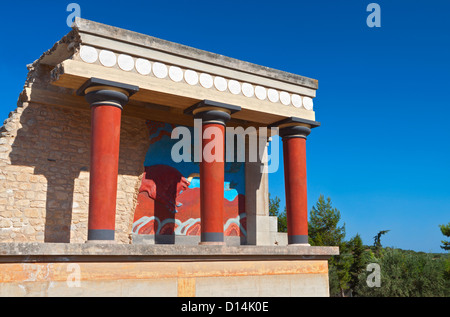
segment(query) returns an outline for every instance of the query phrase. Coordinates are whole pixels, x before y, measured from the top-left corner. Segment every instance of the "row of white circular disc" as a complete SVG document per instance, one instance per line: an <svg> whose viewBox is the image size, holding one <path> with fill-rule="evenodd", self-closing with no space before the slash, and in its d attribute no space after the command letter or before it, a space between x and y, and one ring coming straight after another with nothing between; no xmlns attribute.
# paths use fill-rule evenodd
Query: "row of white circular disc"
<svg viewBox="0 0 450 317"><path fill-rule="evenodd" d="M108 50L101 50L100 53L94 47L88 46L81 46L80 55L81 59L87 63L95 63L98 59L102 65L106 67L113 67L117 64L119 68L125 71L130 71L135 68L138 73L142 75L148 75L152 73L156 77L162 79L168 77L175 82L180 82L184 79L189 85L196 85L199 83L203 87L208 89L214 87L219 91L223 92L227 90L233 94L237 95L241 93L245 96L250 98L254 96L260 100L268 100L274 103L280 102L287 106L291 104L298 108L303 107L308 110L313 110L313 100L309 97L303 97L297 94L291 94L285 91L279 92L272 88L267 88L260 86L254 86L248 83L241 83L233 79L228 80L219 76L212 76L206 73L197 73L196 71L188 69L184 71L179 66L168 66L160 62L151 62L147 59L139 58L135 60L131 56L124 54L117 55L113 52Z"/></svg>

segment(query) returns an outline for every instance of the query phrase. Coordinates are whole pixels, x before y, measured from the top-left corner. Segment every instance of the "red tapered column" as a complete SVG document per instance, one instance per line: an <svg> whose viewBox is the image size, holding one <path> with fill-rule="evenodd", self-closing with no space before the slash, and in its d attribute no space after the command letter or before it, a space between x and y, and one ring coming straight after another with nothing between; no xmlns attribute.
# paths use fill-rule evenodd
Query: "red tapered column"
<svg viewBox="0 0 450 317"><path fill-rule="evenodd" d="M121 114L122 110L114 106L101 104L92 107L91 142L90 175L89 211L88 230L88 240L114 240L115 225L116 203L118 170L119 154Z"/></svg>
<svg viewBox="0 0 450 317"><path fill-rule="evenodd" d="M289 245L299 244L308 245L308 216L307 193L306 144L306 139L312 129L320 125L318 122L294 117L291 117L271 125L279 127L279 133L283 141L284 168L285 180L286 210L287 215L288 243Z"/></svg>
<svg viewBox="0 0 450 317"><path fill-rule="evenodd" d="M285 185L286 203L288 234L288 244L308 244L308 239L307 186L306 163L306 139L297 137L283 138L284 171L285 175Z"/></svg>
<svg viewBox="0 0 450 317"><path fill-rule="evenodd" d="M241 110L240 107L207 100L205 100L185 110L185 114L193 114L195 119L201 119L202 125L202 152L200 164L201 234L201 240L200 244L207 244L224 245L224 177L225 155L225 128L226 124L231 118L231 114Z"/></svg>
<svg viewBox="0 0 450 317"><path fill-rule="evenodd" d="M119 157L120 137L121 116L123 107L128 101L130 95L138 91L138 87L94 78L90 78L76 93L84 96L91 106L91 146L90 169L89 207L88 230L88 242L99 241L114 241L115 235L115 222L117 187Z"/></svg>
<svg viewBox="0 0 450 317"><path fill-rule="evenodd" d="M221 124L207 123L202 125L202 133L203 137L202 144L202 149L203 157L200 166L200 183L201 217L201 242L206 243L215 244L224 242L224 164L225 126Z"/></svg>

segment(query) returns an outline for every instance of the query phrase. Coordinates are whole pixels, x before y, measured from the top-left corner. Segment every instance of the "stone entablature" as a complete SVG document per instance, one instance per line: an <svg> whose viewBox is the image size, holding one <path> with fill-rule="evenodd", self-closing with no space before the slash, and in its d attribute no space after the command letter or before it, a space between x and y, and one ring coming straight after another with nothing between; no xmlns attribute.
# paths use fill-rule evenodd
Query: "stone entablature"
<svg viewBox="0 0 450 317"><path fill-rule="evenodd" d="M80 45L80 50L74 57L75 60L80 60L89 64L93 64L121 70L127 72L136 72L144 76L149 76L161 79L169 79L174 82L188 84L192 86L200 86L206 89L213 89L218 91L235 95L242 95L249 98L256 98L262 101L269 101L276 104L280 103L285 106L293 106L297 108L303 108L307 110L313 110L313 100L309 95L315 96L315 90L307 89L290 85L295 93L289 92L271 87L278 87L286 89L286 83L281 84L272 80L265 80L254 75L244 75L236 71L228 76L234 75L234 77L228 79L222 76L216 74L212 74L188 68L182 68L176 65L167 64L159 61L154 57L151 59L147 59L140 57L136 57L120 52L114 52L106 49L85 45ZM265 86L253 84L248 82L253 79L253 83L264 82ZM247 81L243 82L234 78L241 78L246 76ZM198 68L207 69L209 66L202 66L198 65Z"/></svg>
<svg viewBox="0 0 450 317"><path fill-rule="evenodd" d="M76 90L91 77L123 82L140 87L140 91L130 99L130 101L150 103L173 108L175 119L189 121L188 117L174 109L184 109L204 99L209 99L243 107L241 111L232 117L236 120L244 120L255 125L272 123L291 116L314 120L313 102L318 86L317 80L261 66L159 39L146 35L77 18L72 31L39 59L34 65L47 65L51 83L57 86Z"/></svg>

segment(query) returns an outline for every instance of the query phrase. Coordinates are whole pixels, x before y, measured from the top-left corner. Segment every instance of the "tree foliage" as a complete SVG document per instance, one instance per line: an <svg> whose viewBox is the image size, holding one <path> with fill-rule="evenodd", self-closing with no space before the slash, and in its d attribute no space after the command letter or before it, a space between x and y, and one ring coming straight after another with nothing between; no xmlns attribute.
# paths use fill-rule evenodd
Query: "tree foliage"
<svg viewBox="0 0 450 317"><path fill-rule="evenodd" d="M286 209L285 207L284 212L280 212L280 198L276 196L272 199L269 193L269 215L278 217L278 232L287 232L287 222Z"/></svg>
<svg viewBox="0 0 450 317"><path fill-rule="evenodd" d="M360 296L385 297L444 297L450 295L450 281L445 275L445 268L446 256L389 248L384 248L378 258L371 259L380 265L381 279L381 283L380 287L369 287L366 282L367 276L366 272L360 274L359 278L359 282L356 286L356 293Z"/></svg>
<svg viewBox="0 0 450 317"><path fill-rule="evenodd" d="M345 238L345 224L338 226L341 218L340 211L336 208L332 207L331 199L328 197L326 202L323 195L320 196L315 206L313 206L310 212L310 217L308 225L309 242L311 245L332 246L340 246Z"/></svg>
<svg viewBox="0 0 450 317"><path fill-rule="evenodd" d="M330 197L326 199L321 195L310 213L309 231L310 245L339 246L341 255L332 257L329 262L330 296L406 296L410 297L439 296L450 296L450 259L448 255L439 255L388 248L382 248L381 237L391 230L381 230L374 237L374 243L373 247L364 246L359 234L347 241L345 239L345 223L341 225L341 213L337 208L333 208ZM366 269L369 263L376 263L380 265L381 277L381 287L369 287L367 281L368 273ZM445 236L450 236L450 224L446 226L439 226ZM442 241L444 250L448 242Z"/></svg>
<svg viewBox="0 0 450 317"><path fill-rule="evenodd" d="M337 208L333 208L330 197L326 199L321 194L318 200L311 210L308 224L309 242L312 246L339 246L341 255L332 257L329 261L329 287L331 296L357 296L415 297L438 296L446 297L450 296L450 254L435 254L388 248L384 248L381 243L381 237L389 232L389 230L381 230L374 237L374 246L364 246L359 233L346 242L345 222L341 224L341 213ZM269 195L269 214L278 217L278 228L280 232L287 232L286 209L280 213L280 199L276 197L271 199ZM366 269L371 262L380 265L380 273L381 283L380 287L370 287L367 281L369 273ZM440 225L441 232L446 236L450 237L450 223L446 225ZM442 247L445 251L450 249L449 241L442 241Z"/></svg>
<svg viewBox="0 0 450 317"><path fill-rule="evenodd" d="M359 278L360 274L364 271L367 265L367 259L368 255L366 253L366 249L359 234L357 234L349 241L350 253L352 257L351 265L349 271L350 276L349 285L350 289L353 291L353 295L358 295L355 293L355 289L359 282Z"/></svg>
<svg viewBox="0 0 450 317"><path fill-rule="evenodd" d="M446 225L439 225L439 227L443 235L447 236L445 237L450 237L450 222ZM440 247L445 250L447 251L450 250L450 241L441 240L442 245Z"/></svg>
<svg viewBox="0 0 450 317"><path fill-rule="evenodd" d="M320 195L319 199L310 212L310 218L308 224L309 243L313 246L340 246L340 255L332 257L329 262L330 295L335 296L343 296L350 288L352 278L351 269L353 261L351 253L352 246L348 243L344 241L345 235L345 224L339 225L341 217L340 212L337 208L333 208L329 197L325 200L324 196Z"/></svg>
<svg viewBox="0 0 450 317"><path fill-rule="evenodd" d="M380 230L376 236L374 236L374 246L377 247L381 247L381 236L389 232L391 230L382 230L381 232Z"/></svg>

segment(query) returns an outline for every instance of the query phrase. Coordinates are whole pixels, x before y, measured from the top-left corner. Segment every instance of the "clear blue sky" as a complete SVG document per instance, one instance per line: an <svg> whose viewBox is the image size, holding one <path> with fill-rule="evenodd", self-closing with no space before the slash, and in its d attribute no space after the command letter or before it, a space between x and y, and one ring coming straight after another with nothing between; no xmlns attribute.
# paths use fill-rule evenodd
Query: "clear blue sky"
<svg viewBox="0 0 450 317"><path fill-rule="evenodd" d="M27 74L26 64L31 63L68 32L66 7L71 2L79 3L83 18L120 27L258 64L318 79L319 87L315 101L316 118L323 126L312 131L307 143L309 202L311 208L321 193L332 198L333 206L338 208L346 225L348 239L360 232L365 244L372 244L374 235L380 230L391 229L382 239L382 245L428 252L440 252L440 240L444 239L437 225L450 221L450 30L450 0L411 1L401 0L377 1L381 8L381 28L368 28L366 7L373 0L334 1L313 0L305 1L151 1L9 1L1 4L0 31L2 46L0 51L2 100L0 104L1 121L14 109ZM283 169L270 176L270 191L281 198L284 207Z"/></svg>

